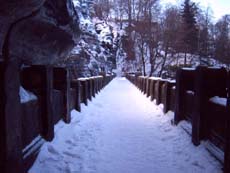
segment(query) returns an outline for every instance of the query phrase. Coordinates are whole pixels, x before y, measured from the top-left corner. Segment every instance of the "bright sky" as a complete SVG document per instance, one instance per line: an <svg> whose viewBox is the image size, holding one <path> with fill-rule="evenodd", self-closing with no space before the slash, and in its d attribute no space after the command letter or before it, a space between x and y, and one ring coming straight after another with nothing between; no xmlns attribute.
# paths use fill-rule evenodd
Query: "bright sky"
<svg viewBox="0 0 230 173"><path fill-rule="evenodd" d="M224 15L226 14L230 14L230 0L192 0L192 1L200 4L200 6L205 8L210 7L212 8L214 17L215 17L214 20L218 20L220 18ZM168 3L177 4L183 2L183 0L162 0L162 3Z"/></svg>

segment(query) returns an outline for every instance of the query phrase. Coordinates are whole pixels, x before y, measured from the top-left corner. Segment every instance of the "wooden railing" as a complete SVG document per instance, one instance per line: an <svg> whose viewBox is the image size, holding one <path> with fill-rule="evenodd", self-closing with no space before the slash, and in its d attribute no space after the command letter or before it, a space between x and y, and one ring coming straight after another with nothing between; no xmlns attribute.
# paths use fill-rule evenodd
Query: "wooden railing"
<svg viewBox="0 0 230 173"><path fill-rule="evenodd" d="M18 172L26 172L33 163L42 144L46 141L51 141L54 137L54 125L61 119L67 123L71 122L70 110L75 109L81 112L81 103L85 103L87 106L87 101L92 99L97 93L111 81L114 77L113 75L95 76L87 78L71 79L69 69L65 68L44 66L32 66L23 68L20 72L20 85L28 91L33 93L38 98L21 103L21 112L14 116L20 117L21 126L21 130L17 130L17 135L20 139L21 143L17 144L19 152L22 154L15 155L15 160L20 163L23 171ZM4 105L4 99L5 93L2 87L0 91L1 101L1 117L0 121L1 125L0 128L1 138L0 147L3 152L0 153L1 168L1 172L5 172L1 167L6 167L5 162L5 157L8 151L4 150L7 138L11 138L7 132L9 128L15 128L13 125L5 124ZM0 76L0 82L4 83L4 76ZM0 67L0 71L4 70L2 65Z"/></svg>
<svg viewBox="0 0 230 173"><path fill-rule="evenodd" d="M230 106L229 102L230 90L230 74L225 68L216 68L198 67L195 69L181 69L177 71L176 82L165 80L159 78L139 76L134 74L127 74L126 77L145 94L152 100L155 100L157 105L161 103L164 105L164 113L170 110L175 111L174 122L177 126L183 119L190 123L192 128L183 127L187 132L191 134L193 145L199 145L201 140L205 141L206 147L214 156L224 164L224 173L230 173Z"/></svg>
<svg viewBox="0 0 230 173"><path fill-rule="evenodd" d="M149 96L151 101L153 101L155 99L157 105L161 104L161 102L164 106L164 108L163 110L165 113L169 111L169 110L174 111L175 101L175 88L176 82L172 80L167 80L159 78L152 77L148 77L132 75L127 74L126 77L129 80L136 86L138 87L138 89L142 91L148 98Z"/></svg>

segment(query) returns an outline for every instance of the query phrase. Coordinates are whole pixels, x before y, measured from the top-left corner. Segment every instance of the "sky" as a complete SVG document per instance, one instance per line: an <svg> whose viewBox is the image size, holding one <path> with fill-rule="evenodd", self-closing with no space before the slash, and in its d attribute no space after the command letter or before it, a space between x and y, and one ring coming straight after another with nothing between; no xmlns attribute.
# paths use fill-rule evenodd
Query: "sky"
<svg viewBox="0 0 230 173"><path fill-rule="evenodd" d="M214 20L218 20L220 18L224 15L226 14L230 14L230 0L191 0L194 2L199 3L201 7L208 8L206 7L211 7L211 8L213 11ZM162 0L162 3L169 3L176 4L181 3L181 0ZM182 1L183 3L183 0Z"/></svg>

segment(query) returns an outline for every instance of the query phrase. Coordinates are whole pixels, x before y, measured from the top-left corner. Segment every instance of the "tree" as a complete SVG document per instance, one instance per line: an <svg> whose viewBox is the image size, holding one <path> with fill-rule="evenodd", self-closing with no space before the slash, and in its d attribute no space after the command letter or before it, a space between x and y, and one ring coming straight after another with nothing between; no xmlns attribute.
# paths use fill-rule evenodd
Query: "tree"
<svg viewBox="0 0 230 173"><path fill-rule="evenodd" d="M229 67L230 63L230 15L225 15L216 23L215 27L216 31L215 48L215 57L222 62L227 64Z"/></svg>
<svg viewBox="0 0 230 173"><path fill-rule="evenodd" d="M180 18L180 14L178 8L174 6L171 6L166 9L163 14L163 18L161 24L161 29L162 35L161 33L162 46L163 54L161 55L162 57L162 61L161 68L158 75L161 76L165 68L166 61L168 57L168 55L172 55L170 57L171 59L175 58L173 57L176 52L178 40L179 38L178 31L180 28L181 22Z"/></svg>
<svg viewBox="0 0 230 173"><path fill-rule="evenodd" d="M200 10L198 14L198 52L200 63L200 64L204 64L209 65L208 61L211 56L213 53L212 47L213 43L212 38L212 27L211 16L212 12L210 8L209 7L204 11Z"/></svg>
<svg viewBox="0 0 230 173"><path fill-rule="evenodd" d="M186 65L187 52L193 54L197 52L198 42L198 32L196 20L195 16L197 11L197 7L195 3L194 3L189 0L185 0L183 5L182 16L182 23L183 33L183 37L182 44L183 42L182 50L185 54L184 61L184 65Z"/></svg>
<svg viewBox="0 0 230 173"><path fill-rule="evenodd" d="M146 73L145 67L147 62L149 62L151 66L150 76L153 73L155 65L156 56L154 53L154 49L156 50L159 45L158 43L159 41L159 35L160 33L158 29L158 24L156 20L155 20L157 12L159 12L158 4L158 0L147 0L143 1L138 1L137 7L138 7L137 15L135 23L135 31L137 36L136 43L140 55L142 66L144 76Z"/></svg>
<svg viewBox="0 0 230 173"><path fill-rule="evenodd" d="M94 5L94 10L95 16L101 19L104 19L106 21L108 18L110 13L111 5L110 0L95 0Z"/></svg>

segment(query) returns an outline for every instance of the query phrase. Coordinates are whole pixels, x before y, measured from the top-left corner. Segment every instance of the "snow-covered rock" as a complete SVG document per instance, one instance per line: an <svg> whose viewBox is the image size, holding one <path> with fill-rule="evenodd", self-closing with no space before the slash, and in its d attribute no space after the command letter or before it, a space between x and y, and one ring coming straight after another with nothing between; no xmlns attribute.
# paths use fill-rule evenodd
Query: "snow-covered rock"
<svg viewBox="0 0 230 173"><path fill-rule="evenodd" d="M119 45L118 43L120 38L120 32L117 28L117 25L112 22L104 21L95 17L93 18L91 15L92 2L88 1L82 2L78 0L74 0L73 2L79 17L79 25L82 32L79 43L75 47L72 51L70 57L69 55L68 60L73 62L78 69L74 75L81 77L95 75L99 74L101 72L106 72L113 71L116 67L116 58ZM80 58L83 63L78 63Z"/></svg>

